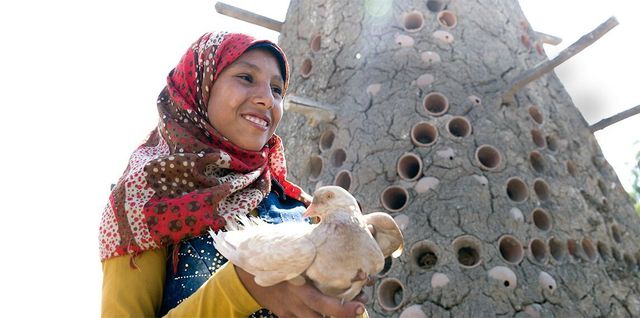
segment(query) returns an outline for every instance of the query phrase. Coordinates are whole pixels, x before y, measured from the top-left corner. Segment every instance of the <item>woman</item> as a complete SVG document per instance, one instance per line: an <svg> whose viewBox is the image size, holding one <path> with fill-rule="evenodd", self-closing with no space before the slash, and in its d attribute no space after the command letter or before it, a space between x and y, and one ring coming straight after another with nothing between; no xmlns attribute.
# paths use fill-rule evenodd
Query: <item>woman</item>
<svg viewBox="0 0 640 318"><path fill-rule="evenodd" d="M146 317L164 315L171 317L256 317L269 315L265 308L282 317L353 317L364 312L363 303L354 301L341 304L339 300L322 295L310 285L295 286L286 282L266 288L257 285L250 274L226 262L215 250L207 233L207 229L219 230L238 214L253 214L271 222L300 217L310 199L300 188L286 180L286 167L282 142L274 133L283 113L282 101L288 85L288 66L285 55L277 45L265 40L258 41L247 35L220 32L205 34L194 43L171 72L157 102L160 121L143 145L135 150L123 175L113 189L100 226L100 249L103 266L102 315L106 317Z"/></svg>

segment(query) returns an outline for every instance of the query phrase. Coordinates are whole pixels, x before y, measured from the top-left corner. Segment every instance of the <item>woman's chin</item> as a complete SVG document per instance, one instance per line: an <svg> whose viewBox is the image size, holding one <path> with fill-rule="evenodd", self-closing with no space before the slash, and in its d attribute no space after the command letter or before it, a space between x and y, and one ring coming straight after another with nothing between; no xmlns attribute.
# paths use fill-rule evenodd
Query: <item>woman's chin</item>
<svg viewBox="0 0 640 318"><path fill-rule="evenodd" d="M264 138L260 138L258 139L252 139L248 142L238 141L239 142L234 142L235 145L245 150L250 151L258 151L262 150L268 139Z"/></svg>

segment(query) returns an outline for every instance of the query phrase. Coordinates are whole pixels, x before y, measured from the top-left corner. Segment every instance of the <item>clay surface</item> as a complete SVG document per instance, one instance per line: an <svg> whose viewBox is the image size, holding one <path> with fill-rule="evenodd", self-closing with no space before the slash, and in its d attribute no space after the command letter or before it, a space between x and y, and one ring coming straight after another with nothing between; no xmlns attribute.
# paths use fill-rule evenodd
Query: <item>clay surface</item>
<svg viewBox="0 0 640 318"><path fill-rule="evenodd" d="M597 142L555 74L549 73L518 91L514 104L502 105L500 95L517 75L548 59L516 1L483 0L471 1L378 1L292 0L279 40L290 59L292 70L291 94L337 107L335 120L311 126L304 115L287 111L278 132L286 143L289 178L310 192L320 185L332 184L341 170L351 171L350 191L357 198L365 212L385 211L380 199L382 191L391 185L405 188L409 193L406 207L391 215L406 214L405 247L427 239L437 245L437 262L431 266L417 267L409 250L393 261L384 278L398 280L403 287L401 294L388 296L388 303L381 307L375 285L368 306L371 317L399 317L403 311L414 311L432 317L638 317L640 313L640 283L638 267L640 223L614 171L605 160ZM507 263L501 256L497 240L508 233L524 244L524 255L530 255L528 242L535 238L547 244L553 236L566 247L568 240L599 242L596 260L566 254L558 261L550 254L547 261L537 261L532 257L524 257L516 264ZM462 266L451 242L466 234L479 241L480 265L470 268ZM396 170L398 159L405 153L414 153L422 159L421 177L413 181L402 180ZM411 141L411 127L423 120L437 127L439 134L435 144L417 148ZM480 145L491 145L498 150L502 158L496 169L481 169L474 155ZM423 98L434 91L446 96L449 105L445 114L433 117L423 107ZM491 281L488 272L499 265L516 273L517 287L507 288ZM473 128L468 136L460 138L447 133L446 125L453 116L464 116ZM520 178L530 194L523 200L510 200L506 185L509 178ZM419 30L405 30L403 16L418 10L424 18ZM531 213L538 207L549 213L549 230L542 230L533 223ZM456 16L456 25L445 28L436 17L444 9ZM329 149L320 149L320 138L327 129L336 133ZM540 287L539 278L543 272L557 283L553 292ZM347 155L338 168L331 164L333 150L342 148ZM446 275L448 283L432 288L432 278L436 273ZM432 36L437 31L447 31L455 40L448 43ZM321 156L325 164L321 171L312 164L314 156ZM308 75L300 72L307 58L314 67ZM319 33L322 43L312 51L309 43ZM543 180L549 188L534 189L534 180ZM582 245L577 243L577 255L585 255ZM415 81L425 74L432 76L428 81Z"/></svg>

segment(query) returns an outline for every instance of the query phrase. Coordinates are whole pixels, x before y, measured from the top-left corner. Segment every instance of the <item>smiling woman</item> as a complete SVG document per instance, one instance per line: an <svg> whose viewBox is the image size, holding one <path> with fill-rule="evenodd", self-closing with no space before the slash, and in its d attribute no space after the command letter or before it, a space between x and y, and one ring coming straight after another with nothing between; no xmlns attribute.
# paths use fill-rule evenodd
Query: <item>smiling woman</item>
<svg viewBox="0 0 640 318"><path fill-rule="evenodd" d="M252 275L227 262L213 246L207 230L220 231L238 216L253 215L274 223L301 218L310 197L287 179L282 140L274 133L282 117L282 100L286 92L289 75L286 57L277 44L238 33L205 33L192 45L169 75L157 102L159 123L144 143L135 150L123 175L113 189L100 225L100 252L103 262L102 317L146 316L191 317L267 317L274 313L281 316L316 317L326 316L353 317L364 312L363 295L353 301L342 303L337 299L325 296L309 284L295 285L285 282L269 287L256 286Z"/></svg>

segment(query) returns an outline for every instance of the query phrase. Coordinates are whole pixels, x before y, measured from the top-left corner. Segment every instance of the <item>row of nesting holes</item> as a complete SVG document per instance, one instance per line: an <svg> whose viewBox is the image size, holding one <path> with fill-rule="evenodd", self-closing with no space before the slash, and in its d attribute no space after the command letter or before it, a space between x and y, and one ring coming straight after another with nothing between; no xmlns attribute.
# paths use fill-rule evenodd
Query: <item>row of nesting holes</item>
<svg viewBox="0 0 640 318"><path fill-rule="evenodd" d="M419 11L415 10L415 11L408 12L403 15L403 27L406 32L416 32L422 29L424 22L424 15ZM454 28L457 24L457 17L453 12L446 10L438 12L437 19L440 25L448 29ZM303 78L307 78L311 75L313 68L313 62L311 57L305 57L300 65L299 72ZM322 47L322 37L321 33L315 33L310 37L309 44L309 48L312 53L316 53L320 51ZM437 31L433 34L435 38L445 42L450 43L453 39L452 35L444 31ZM402 42L402 40L396 39L396 42Z"/></svg>
<svg viewBox="0 0 640 318"><path fill-rule="evenodd" d="M611 258L619 262L624 261L629 270L635 270L640 264L640 251L637 252L635 257L629 253L620 254L619 250L614 246L610 246L604 242L598 241L596 245L589 237L583 237L579 242L574 239L569 239L564 242L556 237L552 237L547 240L546 245L542 238L534 238L529 241L528 249L532 260L540 264L546 264L550 258L557 264L564 262L568 253L575 261L582 260L594 263L599 259L607 263ZM481 264L482 260L481 242L476 238L470 235L465 235L455 239L452 244L454 255L461 266L465 268L473 268ZM422 269L429 270L435 267L438 263L440 251L436 244L428 240L416 242L412 247L410 253L413 264ZM522 261L525 253L521 241L512 235L504 235L498 239L498 249L503 260L509 264L516 265Z"/></svg>
<svg viewBox="0 0 640 318"><path fill-rule="evenodd" d="M409 199L409 192L404 187L393 185L384 189L381 195L381 202L384 208L392 212L398 212L404 209L408 205ZM422 161L420 157L412 153L408 153L401 156L398 161L397 172L400 177L408 181L413 181L422 176ZM494 170L500 165L501 157L497 149L489 145L482 145L475 151L475 158L480 167L486 170ZM509 199L514 202L519 203L525 202L529 197L529 192L527 184L519 177L511 177L506 182L506 194ZM551 192L549 184L544 180L540 178L534 179L532 187L534 192L540 201L547 201L551 199Z"/></svg>

